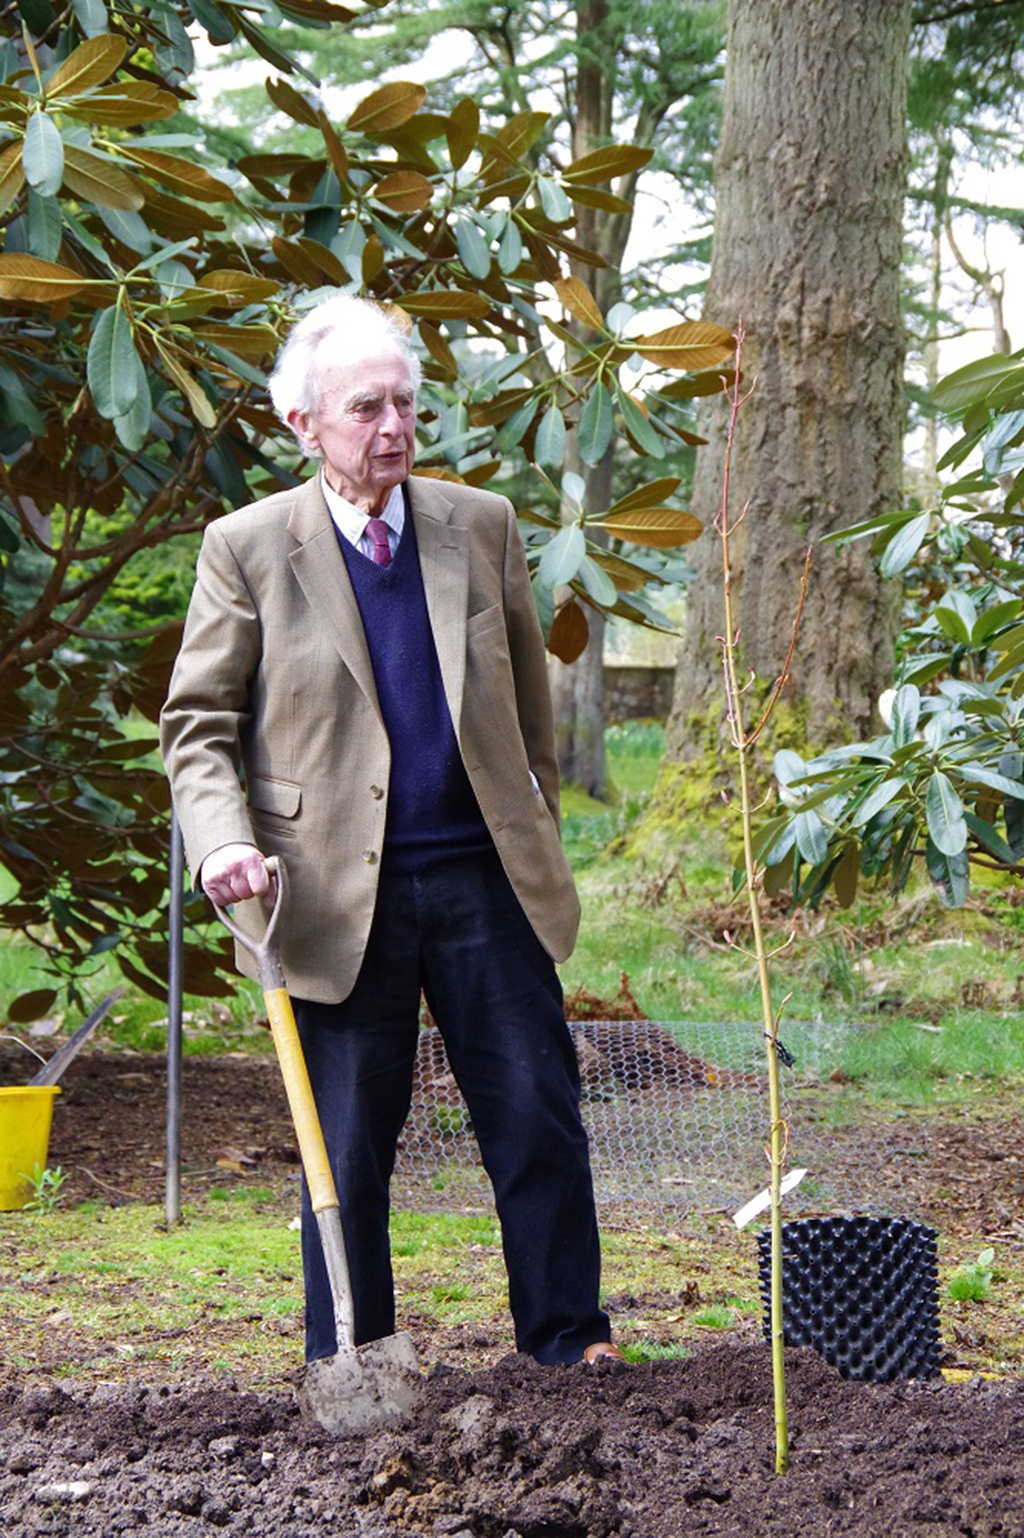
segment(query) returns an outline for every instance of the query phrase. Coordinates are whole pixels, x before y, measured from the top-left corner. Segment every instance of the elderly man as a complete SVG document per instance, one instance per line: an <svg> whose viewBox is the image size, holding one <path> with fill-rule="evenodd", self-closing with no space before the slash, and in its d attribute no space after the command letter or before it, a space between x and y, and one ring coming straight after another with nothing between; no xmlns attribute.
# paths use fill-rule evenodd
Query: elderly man
<svg viewBox="0 0 1024 1538"><path fill-rule="evenodd" d="M262 897L269 884L263 856L280 855L290 878L279 946L338 1191L354 1293L357 1344L394 1333L395 1313L388 1230L390 1181L398 1138L409 1107L422 992L440 1029L495 1192L518 1349L550 1364L619 1356L598 1301L600 1256L587 1145L579 1114L579 1076L555 968L574 945L580 910L559 837L558 780L544 649L512 507L497 495L412 475L419 363L400 324L370 302L337 296L312 309L290 334L269 384L276 408L321 472L303 484L217 520L206 532L181 649L162 720L162 742L191 869L220 906ZM328 1280L307 1193L302 1206L308 1361L337 1350Z"/></svg>

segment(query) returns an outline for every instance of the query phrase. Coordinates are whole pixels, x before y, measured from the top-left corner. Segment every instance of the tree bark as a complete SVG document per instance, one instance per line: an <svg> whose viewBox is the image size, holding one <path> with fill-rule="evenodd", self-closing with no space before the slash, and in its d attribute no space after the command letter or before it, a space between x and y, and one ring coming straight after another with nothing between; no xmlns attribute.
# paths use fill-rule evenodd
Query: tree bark
<svg viewBox="0 0 1024 1538"><path fill-rule="evenodd" d="M758 387L741 412L732 468L733 519L747 507L732 544L743 665L768 682L778 676L788 648L806 548L829 532L899 507L901 491L904 339L899 312L903 199L906 173L905 80L911 0L731 0L722 139L716 166L716 216L706 315L721 324L745 326L744 373ZM807 739L816 745L839 727L860 735L870 730L877 695L890 679L900 588L880 580L865 540L838 554L832 546L817 547L787 698L805 707ZM721 571L717 541L708 534L690 548L700 575L689 587L689 615L670 722L669 753L678 760L693 756L710 705L720 693ZM693 508L709 527L720 503L727 406L713 399L703 425L709 444L698 452Z"/></svg>

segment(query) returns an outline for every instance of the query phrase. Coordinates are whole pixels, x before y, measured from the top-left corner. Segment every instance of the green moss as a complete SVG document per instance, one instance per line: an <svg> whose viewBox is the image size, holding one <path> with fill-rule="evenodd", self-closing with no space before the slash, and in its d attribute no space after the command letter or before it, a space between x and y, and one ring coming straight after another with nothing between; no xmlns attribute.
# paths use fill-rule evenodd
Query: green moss
<svg viewBox="0 0 1024 1538"><path fill-rule="evenodd" d="M617 854L632 855L645 853L686 836L692 837L695 823L720 835L731 860L738 859L743 844L738 802L738 760L721 703L717 701L705 710L689 712L675 737L675 741L696 745L684 759L672 758L672 743L643 816L615 847ZM806 701L781 698L774 705L770 717L749 758L752 805L769 809L773 804L773 754L786 748L810 759L822 746L808 742ZM751 731L770 701L773 684L756 679L744 695L744 712ZM837 700L835 720L825 735L829 746L848 740Z"/></svg>

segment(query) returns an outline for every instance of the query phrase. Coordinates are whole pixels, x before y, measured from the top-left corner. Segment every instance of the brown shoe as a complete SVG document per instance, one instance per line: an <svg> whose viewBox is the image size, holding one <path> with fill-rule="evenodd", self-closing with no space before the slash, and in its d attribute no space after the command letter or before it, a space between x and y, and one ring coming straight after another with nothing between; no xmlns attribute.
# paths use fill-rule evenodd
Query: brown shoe
<svg viewBox="0 0 1024 1538"><path fill-rule="evenodd" d="M591 1365L606 1363L610 1366L613 1362L626 1365L627 1360L620 1349L614 1343L598 1341L585 1348L583 1359L586 1364Z"/></svg>

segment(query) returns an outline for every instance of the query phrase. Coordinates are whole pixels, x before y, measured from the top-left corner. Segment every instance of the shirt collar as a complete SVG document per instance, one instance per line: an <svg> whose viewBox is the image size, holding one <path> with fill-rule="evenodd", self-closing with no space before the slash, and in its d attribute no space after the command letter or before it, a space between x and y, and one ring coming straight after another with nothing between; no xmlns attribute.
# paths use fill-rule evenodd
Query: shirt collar
<svg viewBox="0 0 1024 1538"><path fill-rule="evenodd" d="M322 490L332 519L338 529L352 544L357 545L362 538L370 515L357 508L330 486L322 469L320 475ZM405 513L404 499L401 484L393 487L387 502L380 516L398 538L404 530Z"/></svg>

